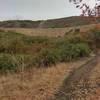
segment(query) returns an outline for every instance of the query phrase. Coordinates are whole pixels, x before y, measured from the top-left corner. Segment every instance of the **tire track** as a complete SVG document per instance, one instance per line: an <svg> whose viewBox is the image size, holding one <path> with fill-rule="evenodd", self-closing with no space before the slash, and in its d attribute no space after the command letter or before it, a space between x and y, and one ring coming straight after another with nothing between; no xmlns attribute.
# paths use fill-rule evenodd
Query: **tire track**
<svg viewBox="0 0 100 100"><path fill-rule="evenodd" d="M94 68L98 62L98 59L99 55L98 55L94 57L85 64L81 66L77 69L72 72L69 76L69 77L64 80L63 84L59 90L55 95L55 98L52 100L85 100L87 99L82 99L77 87L79 84L80 80L87 80L89 76L91 73L91 72ZM79 92L79 96L78 94Z"/></svg>

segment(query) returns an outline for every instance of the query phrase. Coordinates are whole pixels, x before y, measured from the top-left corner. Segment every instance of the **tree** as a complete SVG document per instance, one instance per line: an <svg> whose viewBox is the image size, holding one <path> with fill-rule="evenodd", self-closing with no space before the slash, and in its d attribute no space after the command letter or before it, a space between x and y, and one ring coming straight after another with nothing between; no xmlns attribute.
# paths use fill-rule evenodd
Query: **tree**
<svg viewBox="0 0 100 100"><path fill-rule="evenodd" d="M87 5L88 0L69 0L69 2L74 3L77 9L78 7L82 12L82 14L80 15L85 16L99 16L99 14L98 14L100 11L98 11L98 6L99 8L97 1L95 0L95 6L91 8L88 4ZM84 1L84 2L83 3L83 1Z"/></svg>

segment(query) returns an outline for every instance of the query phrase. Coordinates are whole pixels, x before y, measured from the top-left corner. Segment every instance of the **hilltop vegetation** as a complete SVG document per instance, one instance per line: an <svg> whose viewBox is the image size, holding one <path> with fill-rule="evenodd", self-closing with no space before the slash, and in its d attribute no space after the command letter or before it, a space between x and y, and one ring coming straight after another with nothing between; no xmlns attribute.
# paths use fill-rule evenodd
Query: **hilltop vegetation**
<svg viewBox="0 0 100 100"><path fill-rule="evenodd" d="M97 18L97 20L92 19L94 18L83 17L77 16L72 16L74 17L61 18L57 19L45 20L38 21L24 20L19 20L5 21L0 22L0 27L9 28L40 28L38 27L43 28L58 28L71 27L76 26L74 27L78 26L87 25L91 24L98 23L100 22L100 18Z"/></svg>
<svg viewBox="0 0 100 100"><path fill-rule="evenodd" d="M10 28L14 28L12 27L17 28L37 28L41 21L37 21L25 20L11 20L7 21L4 21L0 22L0 27Z"/></svg>

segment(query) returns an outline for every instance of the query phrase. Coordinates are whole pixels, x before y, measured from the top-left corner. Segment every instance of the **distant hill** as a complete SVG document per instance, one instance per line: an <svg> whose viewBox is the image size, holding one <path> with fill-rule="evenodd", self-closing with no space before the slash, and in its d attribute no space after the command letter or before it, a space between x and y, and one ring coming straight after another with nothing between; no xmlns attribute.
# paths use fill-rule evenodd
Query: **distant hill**
<svg viewBox="0 0 100 100"><path fill-rule="evenodd" d="M0 22L0 27L9 28L37 28L39 25L41 21L37 21L25 20L11 20L7 21L4 21Z"/></svg>
<svg viewBox="0 0 100 100"><path fill-rule="evenodd" d="M24 20L16 20L2 21L0 23L0 27L9 28L62 28L67 27L80 26L85 25L92 24L96 22L99 23L100 22L100 18L99 18L96 20L92 19L94 18L82 17L78 16L75 16L71 17L64 18L54 19L48 20L38 21Z"/></svg>

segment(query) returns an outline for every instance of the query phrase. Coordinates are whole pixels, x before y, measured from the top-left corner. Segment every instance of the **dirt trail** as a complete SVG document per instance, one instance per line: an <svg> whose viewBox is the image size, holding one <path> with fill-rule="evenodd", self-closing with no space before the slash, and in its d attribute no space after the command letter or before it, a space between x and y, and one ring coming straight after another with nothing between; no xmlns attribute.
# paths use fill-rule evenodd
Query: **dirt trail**
<svg viewBox="0 0 100 100"><path fill-rule="evenodd" d="M63 81L64 81L65 77L69 76L69 75L71 71L76 69L82 65L84 64L92 58L82 58L82 59L75 61L67 63L64 63L58 64L55 66L50 67L46 68L39 68L41 69L34 68L30 70L32 71L22 73L14 74L14 75L0 76L0 100L49 100L51 96L53 98L55 91L58 91L60 86L61 86Z"/></svg>
<svg viewBox="0 0 100 100"><path fill-rule="evenodd" d="M85 92L89 92L87 90L88 87L89 89L89 84L86 83L88 79L90 74L91 74L91 72L95 67L98 62L98 58L100 57L97 56L95 57L90 60L90 61L83 65L79 68L78 68L72 72L69 76L70 77L67 77L63 83L63 84L59 90L55 95L55 98L52 100L89 100L91 99L86 99L85 96ZM82 96L84 93L84 97ZM79 89L82 88L81 90ZM98 100L97 98L96 100Z"/></svg>

